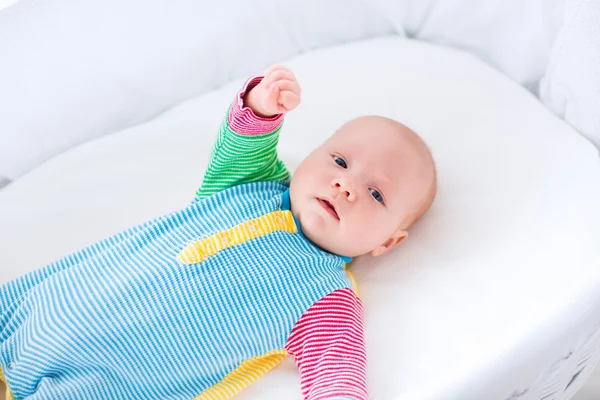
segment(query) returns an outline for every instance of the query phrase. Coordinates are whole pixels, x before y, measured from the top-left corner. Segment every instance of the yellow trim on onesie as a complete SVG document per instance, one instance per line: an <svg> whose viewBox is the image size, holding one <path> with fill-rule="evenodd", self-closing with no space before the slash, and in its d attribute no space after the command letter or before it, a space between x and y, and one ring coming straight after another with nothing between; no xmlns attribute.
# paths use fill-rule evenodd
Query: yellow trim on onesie
<svg viewBox="0 0 600 400"><path fill-rule="evenodd" d="M257 218L243 222L233 227L210 236L190 243L178 254L177 258L185 264L192 264L200 262L224 249L240 244L244 242L278 230L294 233L298 231L294 221L293 216L290 210L280 210L269 213ZM357 285L355 279L348 269L348 264L344 264L344 268L351 281L355 295L359 297Z"/></svg>
<svg viewBox="0 0 600 400"><path fill-rule="evenodd" d="M271 351L263 355L249 359L242 363L235 369L231 372L220 382L203 392L192 400L224 400L229 399L251 384L280 363L288 354L284 349Z"/></svg>
<svg viewBox="0 0 600 400"><path fill-rule="evenodd" d="M257 218L243 222L233 227L189 244L178 254L177 258L185 264L192 264L200 262L224 249L231 247L278 230L286 231L292 233L298 232L290 210L280 210L269 213Z"/></svg>
<svg viewBox="0 0 600 400"><path fill-rule="evenodd" d="M0 381L2 381L4 383L6 390L5 400L15 400L15 398L10 389L6 380L5 376L4 376L2 368L0 366Z"/></svg>
<svg viewBox="0 0 600 400"><path fill-rule="evenodd" d="M357 298L360 298L358 291L357 285L356 281L354 277L351 273L348 268L348 263L344 264L344 269L350 280L352 284L353 290Z"/></svg>

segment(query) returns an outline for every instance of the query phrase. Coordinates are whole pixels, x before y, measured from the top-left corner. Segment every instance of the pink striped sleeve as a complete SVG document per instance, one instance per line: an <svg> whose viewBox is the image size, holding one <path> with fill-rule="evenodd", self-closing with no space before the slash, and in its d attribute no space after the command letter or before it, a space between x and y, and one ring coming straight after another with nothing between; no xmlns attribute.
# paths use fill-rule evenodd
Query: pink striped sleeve
<svg viewBox="0 0 600 400"><path fill-rule="evenodd" d="M301 388L304 400L347 399L365 400L368 398L366 377L367 367L363 328L363 309L362 302L351 289L339 289L318 301L302 316L293 329L285 348L289 354L294 356L301 376Z"/></svg>
<svg viewBox="0 0 600 400"><path fill-rule="evenodd" d="M251 77L246 81L241 90L237 93L229 112L228 120L231 130L242 135L255 136L269 133L280 127L283 122L283 118L284 114L279 114L272 118L265 118L255 115L251 108L244 106L244 97L245 93L260 83L264 76L259 75Z"/></svg>

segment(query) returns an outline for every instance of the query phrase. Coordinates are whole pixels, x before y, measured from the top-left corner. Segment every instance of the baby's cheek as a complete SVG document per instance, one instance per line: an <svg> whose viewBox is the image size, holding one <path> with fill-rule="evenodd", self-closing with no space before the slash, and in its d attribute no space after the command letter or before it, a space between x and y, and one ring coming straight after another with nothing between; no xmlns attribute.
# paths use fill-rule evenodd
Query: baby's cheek
<svg viewBox="0 0 600 400"><path fill-rule="evenodd" d="M315 213L312 212L305 215L301 222L301 227L303 231L307 237L312 240L322 236L324 234L325 226L323 218Z"/></svg>
<svg viewBox="0 0 600 400"><path fill-rule="evenodd" d="M354 247L358 244L365 241L364 233L363 224L359 219L355 218L347 217L339 227L338 231L338 235L341 241L349 246Z"/></svg>
<svg viewBox="0 0 600 400"><path fill-rule="evenodd" d="M374 227L375 229L380 222L379 217L376 212L371 209L367 207L362 207L361 209L357 209L357 212L353 214L352 223L355 231L363 235L368 235L373 233Z"/></svg>
<svg viewBox="0 0 600 400"><path fill-rule="evenodd" d="M369 233L371 229L371 218L369 218L365 215L361 215L359 219L358 217L354 222L354 225L356 229L362 233Z"/></svg>
<svg viewBox="0 0 600 400"><path fill-rule="evenodd" d="M382 235L385 230L384 221L382 221L380 217L376 215L366 215L361 218L354 221L355 228L352 233L353 239L356 243L365 249L365 251L369 251L376 246L380 244Z"/></svg>

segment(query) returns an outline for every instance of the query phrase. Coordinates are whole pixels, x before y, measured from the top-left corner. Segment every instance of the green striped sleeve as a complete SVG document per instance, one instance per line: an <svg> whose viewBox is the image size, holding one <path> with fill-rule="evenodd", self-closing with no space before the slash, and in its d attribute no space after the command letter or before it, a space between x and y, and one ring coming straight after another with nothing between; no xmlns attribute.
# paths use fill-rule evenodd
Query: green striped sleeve
<svg viewBox="0 0 600 400"><path fill-rule="evenodd" d="M217 139L212 150L208 167L201 186L196 192L196 196L207 197L225 189L241 184L259 181L271 181L288 179L292 176L278 156L276 149L278 142L281 125L272 132L261 135L241 135L231 130L228 117L231 107L230 107L221 125Z"/></svg>

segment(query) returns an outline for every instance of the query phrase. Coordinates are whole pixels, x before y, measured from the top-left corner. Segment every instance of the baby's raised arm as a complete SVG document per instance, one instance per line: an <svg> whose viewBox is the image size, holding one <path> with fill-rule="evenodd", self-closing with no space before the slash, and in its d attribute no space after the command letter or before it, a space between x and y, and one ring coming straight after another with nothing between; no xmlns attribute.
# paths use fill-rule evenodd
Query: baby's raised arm
<svg viewBox="0 0 600 400"><path fill-rule="evenodd" d="M196 196L205 197L236 185L258 181L269 181L289 179L291 175L283 163L278 157L276 149L284 114L294 109L300 102L300 86L292 72L288 68L275 64L267 70L264 76L258 75L250 77L235 97L224 118L210 157L210 161L201 186L196 192Z"/></svg>

